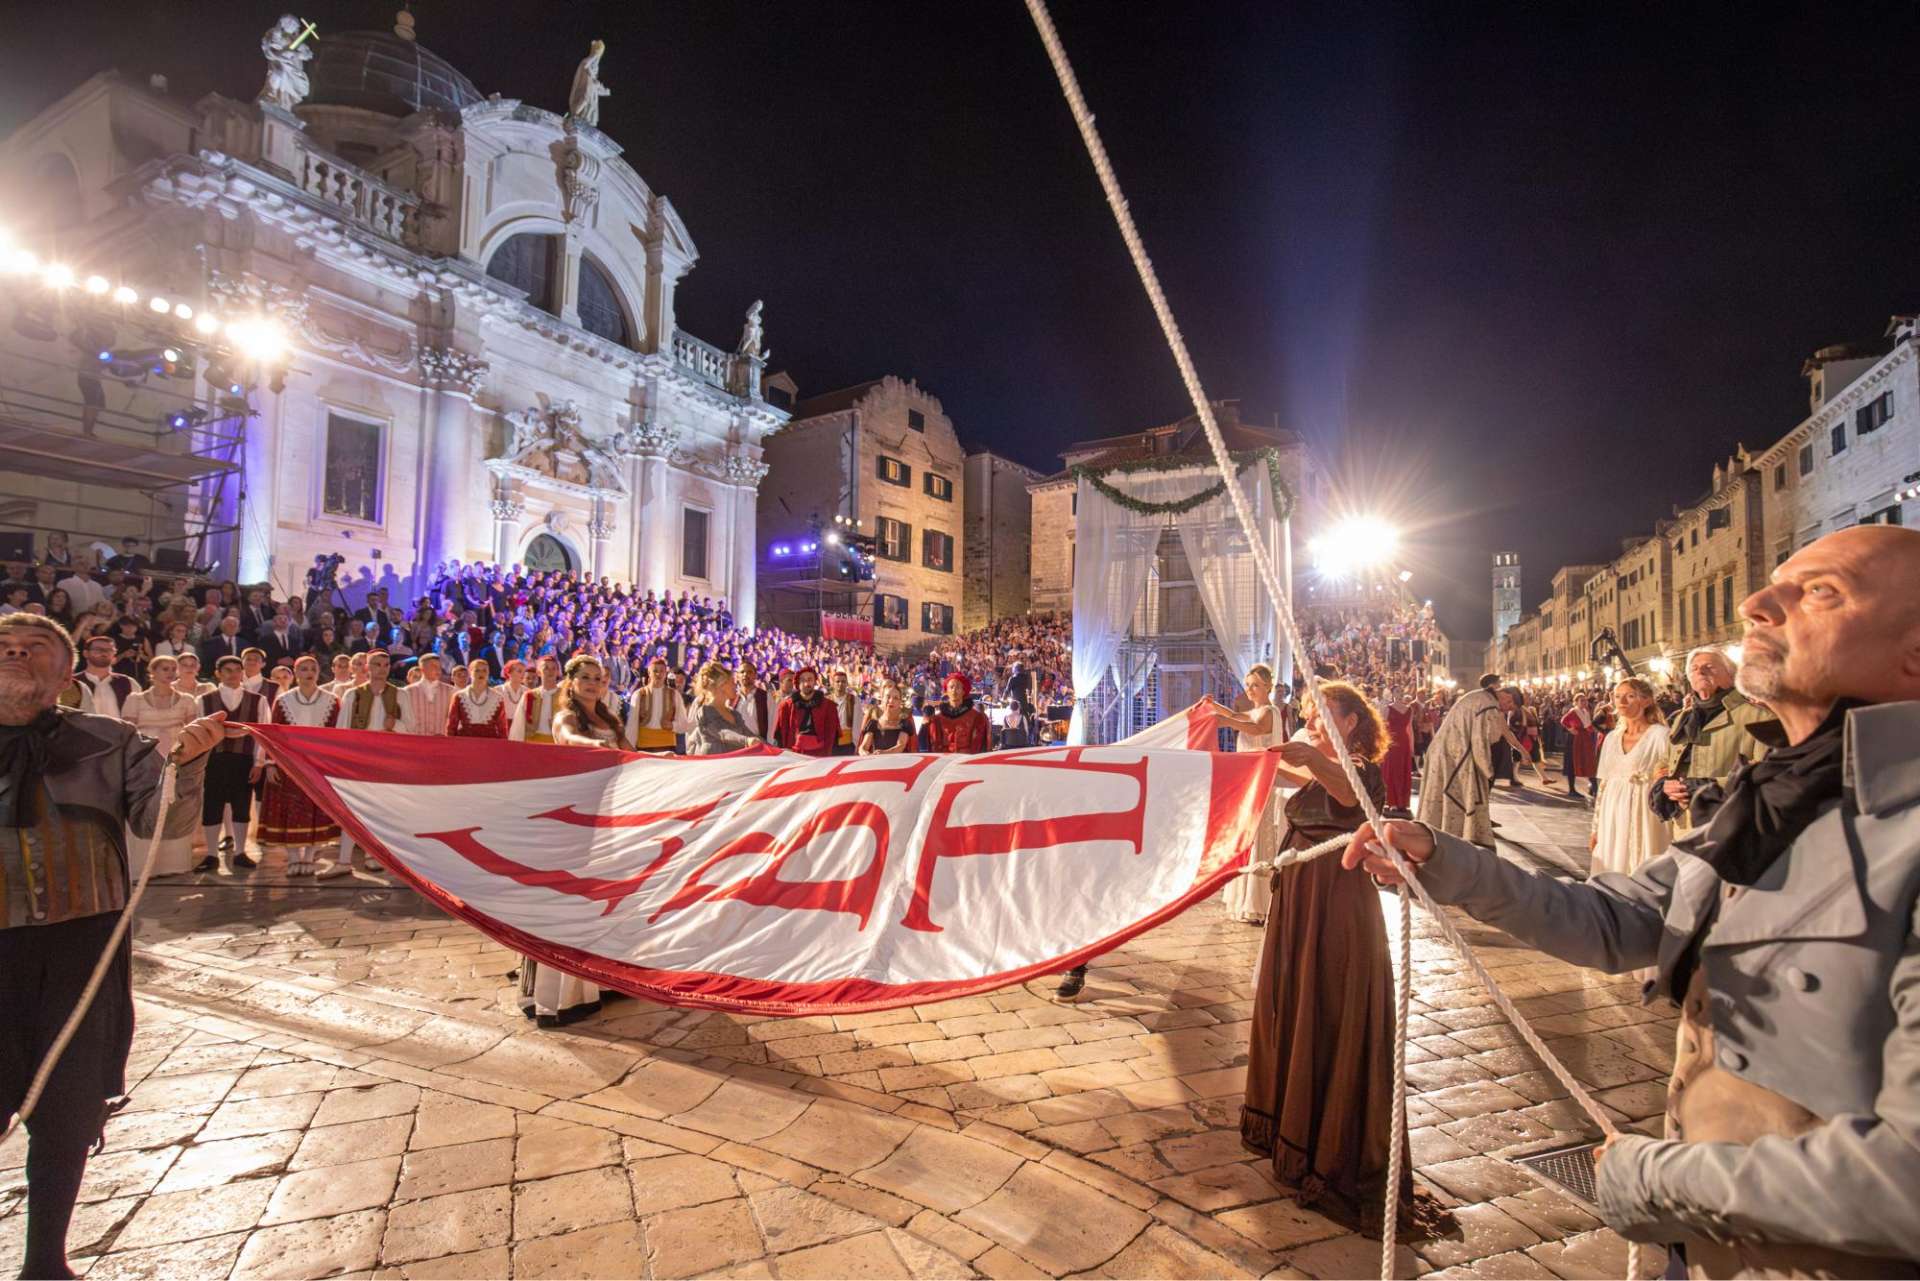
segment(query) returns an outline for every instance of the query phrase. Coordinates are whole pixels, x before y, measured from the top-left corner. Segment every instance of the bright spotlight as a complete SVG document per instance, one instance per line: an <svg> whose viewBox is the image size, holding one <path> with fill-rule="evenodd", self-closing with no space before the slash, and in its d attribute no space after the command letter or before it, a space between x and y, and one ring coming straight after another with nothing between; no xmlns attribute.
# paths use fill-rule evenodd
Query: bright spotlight
<svg viewBox="0 0 1920 1281"><path fill-rule="evenodd" d="M1414 574L1409 570L1401 570L1398 575L1398 581L1404 584L1410 581Z"/></svg>
<svg viewBox="0 0 1920 1281"><path fill-rule="evenodd" d="M46 266L43 273L43 281L49 288L63 289L73 286L75 279L72 269L63 264L54 263Z"/></svg>
<svg viewBox="0 0 1920 1281"><path fill-rule="evenodd" d="M830 546L838 546L841 540L838 532L828 533L825 537L825 542Z"/></svg>
<svg viewBox="0 0 1920 1281"><path fill-rule="evenodd" d="M1395 527L1378 517L1363 516L1344 519L1308 546L1317 569L1323 577L1338 578L1379 565L1390 560L1398 550L1400 535Z"/></svg>
<svg viewBox="0 0 1920 1281"><path fill-rule="evenodd" d="M23 248L15 248L0 253L0 266L10 273L24 275L33 273L38 268L38 260L32 252Z"/></svg>
<svg viewBox="0 0 1920 1281"><path fill-rule="evenodd" d="M189 305L185 303L175 304L173 309L173 313L178 319L187 320L192 318L194 314L193 308Z"/></svg>
<svg viewBox="0 0 1920 1281"><path fill-rule="evenodd" d="M248 318L228 323L227 335L237 351L247 360L264 362L273 360L284 354L286 343L284 331L273 321L254 318Z"/></svg>
<svg viewBox="0 0 1920 1281"><path fill-rule="evenodd" d="M219 320L210 314L202 313L194 319L194 328L203 335L210 335L219 328Z"/></svg>
<svg viewBox="0 0 1920 1281"><path fill-rule="evenodd" d="M153 312L161 314L169 312L172 305L163 297L156 296L149 300L149 307Z"/></svg>
<svg viewBox="0 0 1920 1281"><path fill-rule="evenodd" d="M122 285L113 290L112 299L115 303L123 305L130 305L138 301L138 296L136 291L130 287Z"/></svg>
<svg viewBox="0 0 1920 1281"><path fill-rule="evenodd" d="M104 277L96 274L88 277L84 283L85 292L96 295L102 295L108 292L111 284Z"/></svg>

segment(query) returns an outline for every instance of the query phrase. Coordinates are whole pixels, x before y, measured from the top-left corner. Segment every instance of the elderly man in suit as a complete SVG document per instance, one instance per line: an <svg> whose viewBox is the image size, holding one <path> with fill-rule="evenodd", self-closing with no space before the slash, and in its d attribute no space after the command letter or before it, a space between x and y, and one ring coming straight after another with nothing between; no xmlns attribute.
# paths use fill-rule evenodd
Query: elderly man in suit
<svg viewBox="0 0 1920 1281"><path fill-rule="evenodd" d="M1565 960L1616 973L1657 965L1646 992L1682 1004L1664 1140L1623 1133L1601 1149L1595 1195L1608 1223L1631 1240L1680 1244L1693 1276L1914 1276L1920 1269L1920 780L1920 531L1873 524L1832 533L1791 557L1740 607L1746 629L1739 689L1776 715L1786 745L1736 772L1707 821L1631 876L1603 874L1582 885L1533 873L1417 823L1390 823L1391 836L1433 896ZM1344 856L1389 884L1399 879L1372 829L1362 826Z"/></svg>

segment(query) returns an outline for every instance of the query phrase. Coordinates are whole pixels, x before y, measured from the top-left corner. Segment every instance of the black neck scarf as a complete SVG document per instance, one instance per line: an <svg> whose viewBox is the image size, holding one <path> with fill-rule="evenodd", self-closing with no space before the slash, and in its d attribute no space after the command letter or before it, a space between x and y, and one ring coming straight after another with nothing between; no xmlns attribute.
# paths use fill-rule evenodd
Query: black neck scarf
<svg viewBox="0 0 1920 1281"><path fill-rule="evenodd" d="M1682 711L1675 727L1675 739L1678 744L1690 747L1696 742L1703 726L1722 714L1726 690L1717 690L1711 699L1696 702Z"/></svg>
<svg viewBox="0 0 1920 1281"><path fill-rule="evenodd" d="M973 698L969 697L956 704L943 702L937 710L944 716L951 719L957 719L965 715L974 708Z"/></svg>
<svg viewBox="0 0 1920 1281"><path fill-rule="evenodd" d="M21 828L31 826L34 820L34 795L47 767L52 735L59 722L58 712L48 707L24 725L0 726L0 827Z"/></svg>
<svg viewBox="0 0 1920 1281"><path fill-rule="evenodd" d="M1816 731L1803 742L1774 750L1761 760L1736 771L1724 788L1704 787L1694 802L1698 814L1714 806L1705 833L1692 851L1713 866L1725 882L1751 886L1786 851L1827 803L1842 797L1846 713L1859 703L1846 699L1836 704Z"/></svg>

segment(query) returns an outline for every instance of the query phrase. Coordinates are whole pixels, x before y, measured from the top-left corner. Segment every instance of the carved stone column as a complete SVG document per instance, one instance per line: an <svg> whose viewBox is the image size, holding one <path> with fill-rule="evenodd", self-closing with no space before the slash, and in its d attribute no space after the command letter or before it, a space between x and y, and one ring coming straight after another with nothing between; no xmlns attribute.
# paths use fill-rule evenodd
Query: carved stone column
<svg viewBox="0 0 1920 1281"><path fill-rule="evenodd" d="M724 462L727 481L734 487L734 505L731 535L732 564L724 589L737 625L748 630L754 629L757 610L757 488L769 471L767 464L746 454L730 454Z"/></svg>
<svg viewBox="0 0 1920 1281"><path fill-rule="evenodd" d="M488 361L451 347L431 347L421 350L420 361L424 381L430 392L424 443L428 452L427 491L419 497L421 515L420 560L429 569L449 559L470 557L473 468L479 456L471 441L475 428L472 404L489 371Z"/></svg>
<svg viewBox="0 0 1920 1281"><path fill-rule="evenodd" d="M604 500L596 499L594 513L587 526L590 544L591 573L596 577L610 573L607 555L608 544L616 529L616 524L611 511Z"/></svg>
<svg viewBox="0 0 1920 1281"><path fill-rule="evenodd" d="M500 491L489 506L494 524L493 554L496 561L504 566L513 561L525 507L518 494Z"/></svg>
<svg viewBox="0 0 1920 1281"><path fill-rule="evenodd" d="M665 483L669 457L679 437L679 429L648 416L629 429L623 442L626 452L637 459L639 472L633 507L633 582L637 590L665 591L669 576L672 516L665 500Z"/></svg>

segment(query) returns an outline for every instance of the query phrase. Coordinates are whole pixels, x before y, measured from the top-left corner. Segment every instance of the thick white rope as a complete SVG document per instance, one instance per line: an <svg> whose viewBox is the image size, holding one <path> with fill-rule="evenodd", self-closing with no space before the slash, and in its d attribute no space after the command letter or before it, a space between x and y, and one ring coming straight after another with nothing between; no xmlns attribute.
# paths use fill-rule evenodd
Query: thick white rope
<svg viewBox="0 0 1920 1281"><path fill-rule="evenodd" d="M1287 594L1258 531L1200 379L1154 269L1044 0L1025 0L1137 271L1209 444L1236 517L1246 535L1255 566L1273 600L1293 653L1307 652ZM1350 751L1322 695L1311 663L1303 665L1307 692L1336 751L1336 757L1368 821L1406 887L1411 890L1524 1042L1609 1138L1618 1132L1610 1119L1516 1009L1392 843L1390 833L1361 780ZM1404 1046L1410 1005L1410 967L1403 965L1397 974L1394 1124L1382 1225L1382 1278L1392 1278L1397 1227L1400 1172L1405 1159L1401 1141L1405 1086ZM1410 958L1410 905L1402 893L1401 940L1402 962Z"/></svg>
<svg viewBox="0 0 1920 1281"><path fill-rule="evenodd" d="M149 842L146 860L102 954L77 1003L38 1068L15 1116L0 1133L0 1143L25 1124L34 1111L59 1061L75 1036L112 967L115 956L133 921L138 905L148 886L164 835L167 815L176 795L177 766L170 763L164 767L153 835Z"/></svg>

